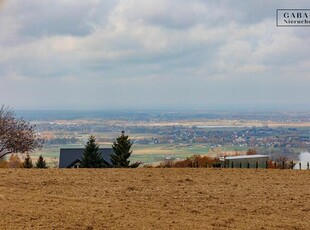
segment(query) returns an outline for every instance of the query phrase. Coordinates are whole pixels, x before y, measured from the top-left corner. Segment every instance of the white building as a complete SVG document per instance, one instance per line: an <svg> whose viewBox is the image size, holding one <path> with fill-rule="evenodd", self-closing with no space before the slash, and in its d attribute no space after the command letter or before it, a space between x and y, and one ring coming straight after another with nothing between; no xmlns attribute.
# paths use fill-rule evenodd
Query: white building
<svg viewBox="0 0 310 230"><path fill-rule="evenodd" d="M243 155L241 156L229 156L220 158L221 161L223 161L223 166L227 168L267 168L268 162L268 156L264 155Z"/></svg>

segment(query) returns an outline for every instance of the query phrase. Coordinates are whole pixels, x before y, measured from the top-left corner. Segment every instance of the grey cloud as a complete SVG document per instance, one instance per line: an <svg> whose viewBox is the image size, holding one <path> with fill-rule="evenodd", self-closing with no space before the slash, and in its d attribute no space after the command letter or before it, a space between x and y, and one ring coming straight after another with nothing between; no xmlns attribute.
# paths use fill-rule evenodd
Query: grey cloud
<svg viewBox="0 0 310 230"><path fill-rule="evenodd" d="M189 1L183 0L177 0L165 1L167 0L149 1L138 0L136 1L121 1L119 5L114 10L112 16L114 19L151 25L169 29L177 29L181 30L198 25L208 25L208 27L219 26L225 25L233 21L235 16L239 15L235 9L227 9L218 7L217 3L198 0Z"/></svg>
<svg viewBox="0 0 310 230"><path fill-rule="evenodd" d="M91 33L95 28L106 24L110 9L118 2L114 1L106 1L102 2L94 1L65 1L61 0L57 1L40 1L30 0L26 2L13 1L9 4L6 5L5 12L6 16L16 21L19 25L19 33L21 36L32 37L34 38L43 36L66 35L84 36Z"/></svg>
<svg viewBox="0 0 310 230"><path fill-rule="evenodd" d="M0 75L1 83L11 90L0 91L0 97L5 99L9 104L20 106L21 104L37 106L43 105L56 107L77 106L88 106L90 98L98 98L101 106L114 104L121 107L125 96L132 104L143 106L164 105L200 105L220 103L224 104L249 103L279 103L282 99L291 102L298 101L309 103L309 92L305 91L305 96L301 99L299 92L305 90L310 81L308 76L310 59L307 54L309 47L309 30L294 28L285 29L275 27L275 9L293 5L290 1L263 2L259 1L182 1L176 0L138 1L134 0L120 1L39 1L30 0L26 3L14 0L3 5L0 17ZM303 1L299 1L295 5L301 7L308 5ZM23 97L21 102L14 93ZM89 106L96 107L96 102ZM277 95L273 96L276 89Z"/></svg>

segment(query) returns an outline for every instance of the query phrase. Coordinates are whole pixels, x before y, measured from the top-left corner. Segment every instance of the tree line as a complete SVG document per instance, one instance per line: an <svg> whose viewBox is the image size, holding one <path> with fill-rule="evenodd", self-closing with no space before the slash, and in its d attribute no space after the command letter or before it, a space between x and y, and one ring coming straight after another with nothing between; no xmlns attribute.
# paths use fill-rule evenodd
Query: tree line
<svg viewBox="0 0 310 230"><path fill-rule="evenodd" d="M99 149L99 145L96 143L96 139L94 136L90 136L86 144L84 149L82 158L79 166L82 168L136 168L142 163L138 162L131 164L129 159L131 155L132 151L131 149L132 143L127 134L126 136L124 130L121 135L114 142L112 146L113 153L110 156L110 161L106 161L103 157ZM21 160L17 154L11 154L9 160L0 159L0 168L48 168L45 160L41 154L38 159L34 165L28 152L23 162Z"/></svg>
<svg viewBox="0 0 310 230"><path fill-rule="evenodd" d="M12 110L2 105L0 108L0 167L19 167L30 168L34 167L39 168L47 168L47 164L41 155L38 159L34 166L29 154L33 150L42 148L44 141L35 131L35 127L21 118L17 118ZM122 133L113 143L112 148L113 152L110 156L109 161L106 161L101 154L99 150L99 146L96 142L96 138L94 136L90 136L86 144L80 164L80 167L87 168L105 168L109 167L122 168L136 168L142 163L138 162L131 164L129 159L132 153L131 149L132 143L128 136L123 130ZM219 163L217 158L201 157L196 155L181 161L175 162L169 161L165 161L160 164L160 167L211 167L217 167ZM295 164L286 157L280 157L272 161L268 162L268 168L292 168ZM26 159L22 163L17 154L15 153L27 153ZM249 149L246 155L255 155L256 151L253 149ZM11 154L9 161L5 161L4 156Z"/></svg>
<svg viewBox="0 0 310 230"><path fill-rule="evenodd" d="M99 150L99 146L96 142L95 136L90 136L85 146L81 162L80 167L85 168L112 168L110 167L119 168L135 168L139 166L141 162L136 162L131 165L129 159L132 153L131 146L132 148L132 143L127 134L126 136L123 130L122 133L113 143L112 148L113 152L110 156L110 160L109 162L105 160Z"/></svg>
<svg viewBox="0 0 310 230"><path fill-rule="evenodd" d="M17 154L11 154L8 160L3 159L0 159L0 168L41 168L43 169L48 168L47 164L45 160L41 154L35 163L33 163L31 158L28 152L23 162Z"/></svg>
<svg viewBox="0 0 310 230"><path fill-rule="evenodd" d="M42 156L39 157L37 162L33 165L30 157L29 152L42 148L44 141L35 131L35 127L28 122L21 118L17 118L12 110L11 110L3 105L0 108L0 167L6 167L8 166L30 168L34 167L39 168L47 168L47 164ZM99 147L94 136L90 136L90 137L86 144L80 166L86 168L101 168L105 167L128 168L134 168L139 166L141 162L138 162L131 164L129 159L132 153L131 149L132 143L124 131L121 134L112 145L113 153L110 157L110 161L109 162L103 159L103 157L99 151ZM26 159L22 163L17 154L15 153L27 153ZM9 161L4 160L4 157L11 154Z"/></svg>

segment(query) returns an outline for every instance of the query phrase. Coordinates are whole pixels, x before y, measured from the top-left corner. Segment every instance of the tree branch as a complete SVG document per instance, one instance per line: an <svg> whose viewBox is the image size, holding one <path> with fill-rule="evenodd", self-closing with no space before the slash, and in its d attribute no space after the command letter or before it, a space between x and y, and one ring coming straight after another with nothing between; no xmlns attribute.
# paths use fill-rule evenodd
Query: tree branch
<svg viewBox="0 0 310 230"><path fill-rule="evenodd" d="M0 159L9 154L13 152L11 151L7 151L9 152L6 152L1 155L0 154Z"/></svg>

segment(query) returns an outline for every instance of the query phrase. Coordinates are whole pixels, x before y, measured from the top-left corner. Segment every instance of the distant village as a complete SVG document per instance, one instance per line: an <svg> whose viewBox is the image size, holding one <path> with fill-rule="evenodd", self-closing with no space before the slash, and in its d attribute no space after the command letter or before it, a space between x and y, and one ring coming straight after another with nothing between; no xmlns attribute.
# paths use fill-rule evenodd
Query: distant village
<svg viewBox="0 0 310 230"><path fill-rule="evenodd" d="M271 128L267 126L263 127L235 128L202 128L194 126L190 127L180 126L161 126L157 127L151 126L132 126L130 127L125 127L128 133L152 134L145 138L133 139L134 143L141 144L170 144L174 143L179 144L203 143L212 145L213 147L222 146L250 147L297 148L310 148L310 130L306 128ZM39 131L51 131L61 133L72 132L71 136L59 135L49 139L47 143L50 144L71 144L79 142L78 136L83 133L96 132L118 132L123 128L115 125L94 125L90 124L86 125L82 124L61 124L43 123L36 126ZM113 138L104 137L106 138L98 138L98 141L113 142Z"/></svg>

